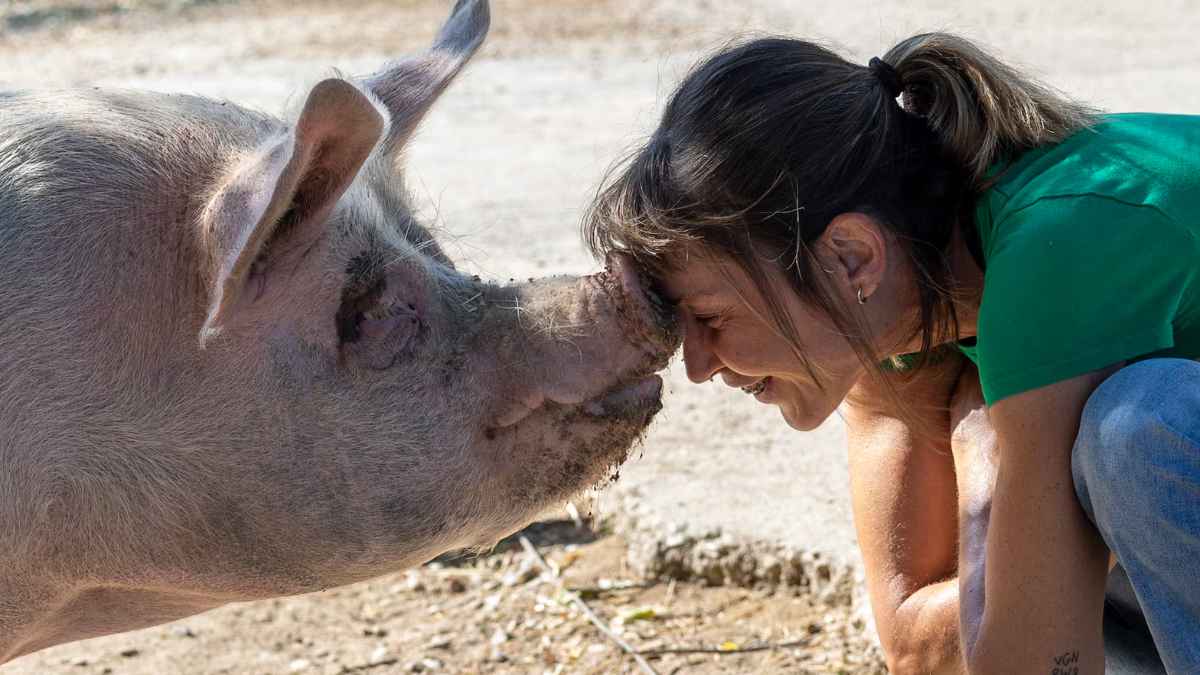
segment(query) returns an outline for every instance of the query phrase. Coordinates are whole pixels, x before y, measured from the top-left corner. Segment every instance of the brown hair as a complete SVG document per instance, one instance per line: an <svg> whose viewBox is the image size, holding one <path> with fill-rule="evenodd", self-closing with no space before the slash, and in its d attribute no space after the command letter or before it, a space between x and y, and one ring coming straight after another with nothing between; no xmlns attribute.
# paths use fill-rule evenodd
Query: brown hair
<svg viewBox="0 0 1200 675"><path fill-rule="evenodd" d="M818 366L805 359L782 301L772 293L762 266L762 250L787 253L781 260L793 290L830 317L836 328L847 337L870 372L882 377L881 363L861 313L840 305L809 248L838 213L866 212L894 234L909 258L917 281L920 317L912 332L921 336L920 366L936 344L956 339L955 292L945 253L956 226L975 227L969 210L985 187L989 168L1027 149L1059 141L1092 123L1093 111L1018 73L963 38L941 33L914 36L893 47L881 60L895 72L885 73L852 63L816 43L786 38L762 38L722 50L693 69L670 98L659 125L647 143L611 172L584 221L585 238L596 255L619 249L656 274L680 263L669 254L687 246L721 255L745 269L766 301L774 328L791 341L798 357L819 384Z"/></svg>

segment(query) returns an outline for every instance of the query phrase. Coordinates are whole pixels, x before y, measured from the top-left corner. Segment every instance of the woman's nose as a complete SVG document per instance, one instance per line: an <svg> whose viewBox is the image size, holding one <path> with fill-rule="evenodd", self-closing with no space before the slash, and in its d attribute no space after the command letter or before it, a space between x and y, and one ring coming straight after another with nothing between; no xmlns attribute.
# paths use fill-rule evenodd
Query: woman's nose
<svg viewBox="0 0 1200 675"><path fill-rule="evenodd" d="M689 379L695 383L701 383L709 381L723 367L720 360L712 349L708 329L689 315L684 321L683 353L686 371Z"/></svg>

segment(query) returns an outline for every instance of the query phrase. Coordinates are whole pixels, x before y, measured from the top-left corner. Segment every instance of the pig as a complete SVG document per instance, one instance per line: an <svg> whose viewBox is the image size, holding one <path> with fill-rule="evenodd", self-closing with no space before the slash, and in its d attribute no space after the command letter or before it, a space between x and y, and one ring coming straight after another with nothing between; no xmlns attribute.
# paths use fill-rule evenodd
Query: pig
<svg viewBox="0 0 1200 675"><path fill-rule="evenodd" d="M318 82L287 121L202 97L104 89L0 93L0 663L63 642L155 625L230 603L329 589L420 563L445 551L491 544L580 490L603 481L625 458L661 406L661 371L680 341L671 310L627 260L615 256L599 274L496 285L460 272L416 217L400 180L403 151L420 120L486 37L490 10L484 0L459 0L430 49L362 78L335 77Z"/></svg>

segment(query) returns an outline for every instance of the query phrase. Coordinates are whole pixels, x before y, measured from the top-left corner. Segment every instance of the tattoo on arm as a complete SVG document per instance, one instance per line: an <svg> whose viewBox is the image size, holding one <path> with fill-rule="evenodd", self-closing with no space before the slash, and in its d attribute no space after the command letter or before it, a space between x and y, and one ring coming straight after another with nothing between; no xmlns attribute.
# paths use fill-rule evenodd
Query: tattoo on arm
<svg viewBox="0 0 1200 675"><path fill-rule="evenodd" d="M1049 675L1079 675L1079 670L1078 666L1079 658L1079 651L1073 650L1064 653L1054 658L1054 667Z"/></svg>

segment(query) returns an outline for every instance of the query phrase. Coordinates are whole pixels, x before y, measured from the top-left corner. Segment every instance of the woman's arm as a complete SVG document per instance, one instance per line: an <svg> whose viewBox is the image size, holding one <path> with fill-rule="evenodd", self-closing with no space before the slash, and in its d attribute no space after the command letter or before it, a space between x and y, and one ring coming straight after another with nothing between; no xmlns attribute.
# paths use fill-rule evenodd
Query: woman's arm
<svg viewBox="0 0 1200 675"><path fill-rule="evenodd" d="M848 397L844 410L848 428L851 487L856 528L864 560L870 601L891 673L963 673L959 637L958 583L955 577L958 533L955 466L950 450L950 416L947 409L958 378L964 369L962 358L956 355L922 373L922 380L902 387L903 396L920 415L925 429L916 432L900 416L878 385L864 380Z"/></svg>
<svg viewBox="0 0 1200 675"><path fill-rule="evenodd" d="M976 640L965 645L970 673L1028 673L1085 675L1103 673L1102 614L1108 551L1076 500L1071 471L1071 453L1085 402L1107 373L1093 373L1004 399L989 410L1000 446L1000 465L989 524L982 618ZM978 593L963 578L963 596Z"/></svg>

